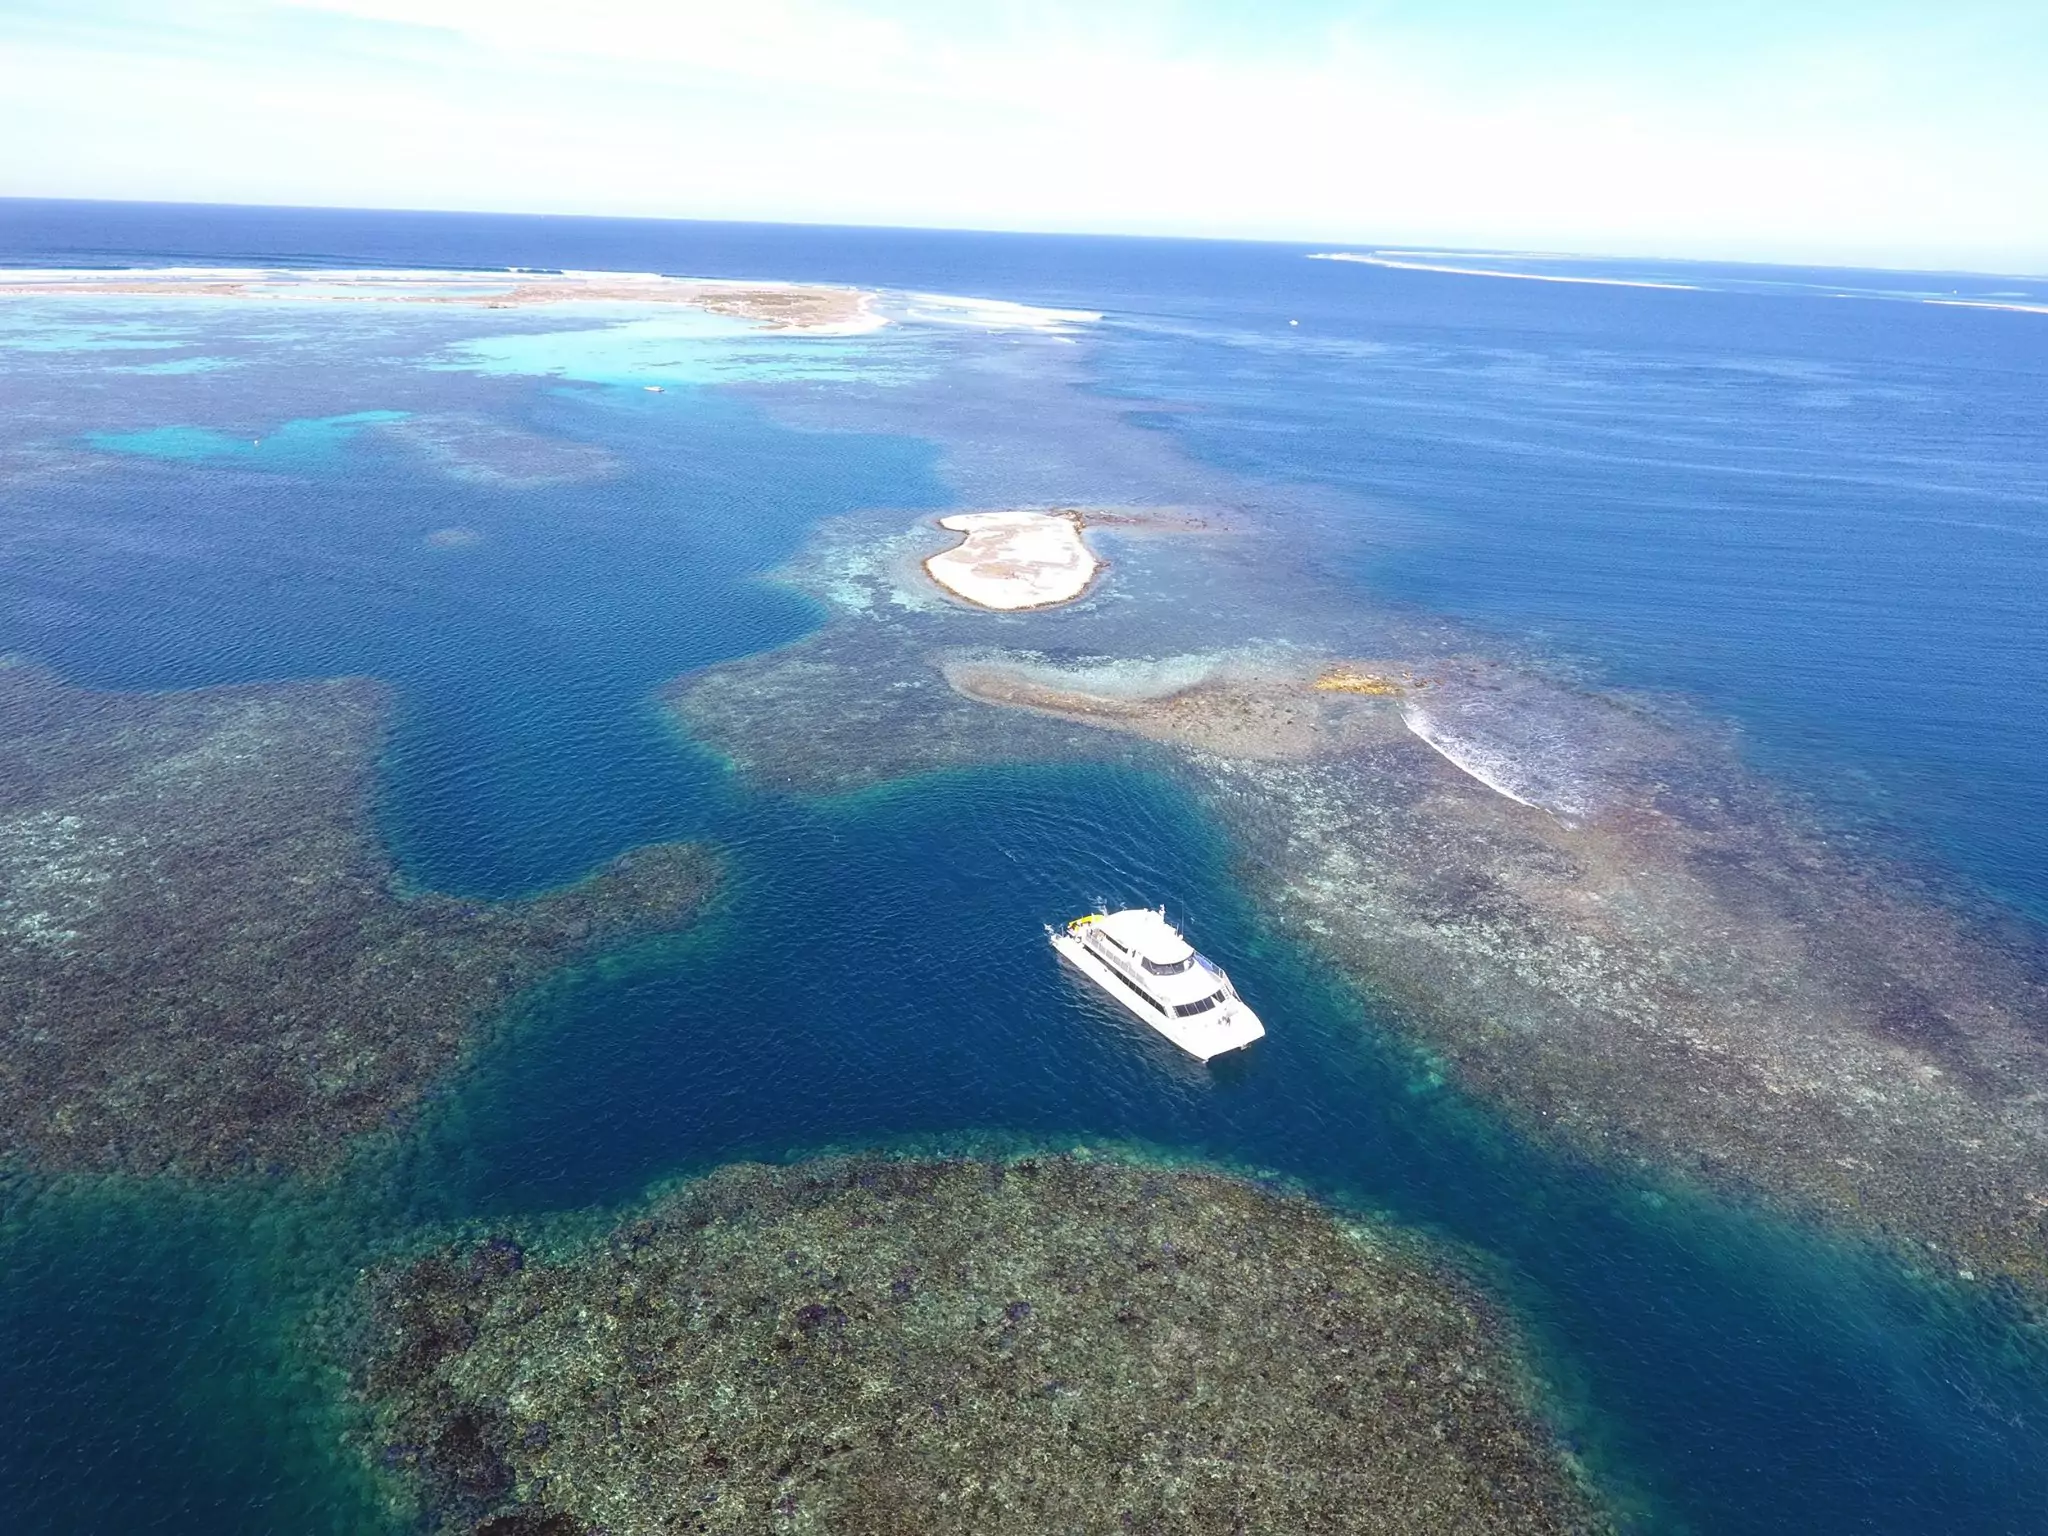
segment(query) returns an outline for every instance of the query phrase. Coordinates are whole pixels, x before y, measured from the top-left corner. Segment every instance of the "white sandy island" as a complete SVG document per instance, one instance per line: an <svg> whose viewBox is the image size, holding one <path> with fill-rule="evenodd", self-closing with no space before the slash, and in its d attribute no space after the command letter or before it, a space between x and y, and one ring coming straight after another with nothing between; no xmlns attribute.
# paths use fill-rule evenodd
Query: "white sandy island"
<svg viewBox="0 0 2048 1536"><path fill-rule="evenodd" d="M1072 601L1085 591L1103 564L1084 542L1079 514L1069 511L1012 510L950 515L939 520L939 527L966 535L961 545L926 559L923 566L932 580L960 599L988 610L1010 612L1047 607Z"/></svg>

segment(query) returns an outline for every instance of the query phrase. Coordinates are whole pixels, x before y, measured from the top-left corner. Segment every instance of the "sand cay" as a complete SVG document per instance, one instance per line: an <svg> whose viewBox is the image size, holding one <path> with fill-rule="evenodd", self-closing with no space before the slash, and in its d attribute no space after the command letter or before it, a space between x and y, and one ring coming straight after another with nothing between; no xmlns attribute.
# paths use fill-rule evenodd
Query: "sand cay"
<svg viewBox="0 0 2048 1536"><path fill-rule="evenodd" d="M873 308L873 294L842 286L676 278L656 274L586 273L342 271L220 268L166 268L111 271L46 270L12 273L0 285L0 298L124 297L189 298L456 306L490 309L510 309L581 303L680 305L782 331L841 335L876 329L888 322Z"/></svg>
<svg viewBox="0 0 2048 1536"><path fill-rule="evenodd" d="M715 883L712 859L687 844L642 848L581 883L525 902L489 903L431 894L404 895L373 827L372 780L388 705L383 687L360 679L220 688L178 693L107 693L65 687L43 671L0 666L0 1158L41 1170L223 1177L245 1172L316 1171L332 1167L351 1138L392 1125L521 987L599 945L689 924Z"/></svg>
<svg viewBox="0 0 2048 1536"><path fill-rule="evenodd" d="M682 1188L576 1253L530 1256L509 1233L372 1275L356 1380L373 1418L367 1457L406 1475L427 1529L478 1536L833 1531L849 1536L1039 1536L1045 1532L1536 1533L1608 1528L1537 1416L1513 1347L1483 1302L1439 1262L1384 1228L1341 1224L1316 1206L1212 1174L1066 1156L1000 1162L844 1160L777 1169L739 1165Z"/></svg>
<svg viewBox="0 0 2048 1536"><path fill-rule="evenodd" d="M947 592L977 607L1004 613L1049 607L1073 601L1088 589L1103 564L1082 539L1083 515L1075 510L1041 511L1015 510L957 514L939 518L939 527L966 535L959 546L924 560L925 572Z"/></svg>

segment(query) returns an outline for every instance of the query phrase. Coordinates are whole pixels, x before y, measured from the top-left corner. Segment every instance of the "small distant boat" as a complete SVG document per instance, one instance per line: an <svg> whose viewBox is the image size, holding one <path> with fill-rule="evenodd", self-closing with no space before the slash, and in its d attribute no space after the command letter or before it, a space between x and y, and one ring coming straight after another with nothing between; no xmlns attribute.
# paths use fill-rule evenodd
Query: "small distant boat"
<svg viewBox="0 0 2048 1536"><path fill-rule="evenodd" d="M1163 910L1137 908L1077 917L1060 929L1046 928L1050 941L1059 955L1142 1021L1188 1053L1204 1061L1252 1043L1266 1034L1261 1020L1240 998L1222 969L1194 950L1165 918Z"/></svg>

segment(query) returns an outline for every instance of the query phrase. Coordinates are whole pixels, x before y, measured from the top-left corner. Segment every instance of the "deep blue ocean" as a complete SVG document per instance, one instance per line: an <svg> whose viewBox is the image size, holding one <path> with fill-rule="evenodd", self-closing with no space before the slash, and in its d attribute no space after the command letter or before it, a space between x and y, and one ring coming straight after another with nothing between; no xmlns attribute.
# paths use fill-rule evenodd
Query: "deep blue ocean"
<svg viewBox="0 0 2048 1536"><path fill-rule="evenodd" d="M959 422L863 429L860 377L942 377L946 337L854 344L834 377L790 360L447 366L476 328L440 315L315 320L307 309L115 304L0 312L0 647L90 687L153 688L358 673L389 680L399 709L381 788L384 828L410 881L505 896L568 880L637 843L695 836L724 850L731 886L716 919L679 941L607 957L544 987L395 1149L323 1192L0 1191L0 1525L29 1532L379 1530L363 1481L335 1444L338 1385L306 1343L306 1313L377 1251L438 1223L602 1213L665 1179L732 1159L874 1145L1122 1144L1274 1174L1458 1244L1525 1322L1569 1438L1639 1529L1707 1533L2048 1532L2048 1358L1994 1308L1902 1274L1885 1258L1732 1206L1624 1181L1532 1145L1425 1075L1391 1037L1359 1048L1356 999L1232 887L1230 846L1169 781L1128 767L997 764L811 800L751 788L663 719L653 694L678 674L802 639L825 619L819 605L765 579L827 520L879 507L919 513L1066 471L1091 438L969 456ZM1098 313L1060 350L1017 348L1015 363L1136 428L1172 472L1313 509L1321 572L1370 609L1445 618L1606 685L1681 699L1777 784L1962 906L2037 943L2048 918L2048 280L1490 258L1543 281L1306 259L1326 247L566 219L0 202L0 265L599 269L844 282ZM1168 899L1277 1029L1254 1055L1199 1073L1119 1032L1047 962L1039 925L1101 899ZM607 477L429 474L363 413L463 421L604 458Z"/></svg>

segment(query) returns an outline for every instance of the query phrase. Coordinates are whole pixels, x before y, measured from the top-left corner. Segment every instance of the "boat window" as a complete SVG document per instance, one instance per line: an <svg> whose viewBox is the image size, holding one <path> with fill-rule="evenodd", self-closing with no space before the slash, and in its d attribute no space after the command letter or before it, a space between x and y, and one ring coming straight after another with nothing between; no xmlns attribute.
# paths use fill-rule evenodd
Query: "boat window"
<svg viewBox="0 0 2048 1536"><path fill-rule="evenodd" d="M1165 1005L1149 995L1136 981L1111 967L1105 967L1109 975L1155 1011L1165 1013Z"/></svg>
<svg viewBox="0 0 2048 1536"><path fill-rule="evenodd" d="M1215 1009L1224 999L1225 995L1221 990L1211 995L1187 1004L1178 1005L1173 1009L1176 1015L1182 1017L1197 1015Z"/></svg>
<svg viewBox="0 0 2048 1536"><path fill-rule="evenodd" d="M1181 961L1169 963L1155 962L1149 959L1142 959L1143 968L1154 975L1165 976L1181 974L1196 965L1197 957L1192 953Z"/></svg>

